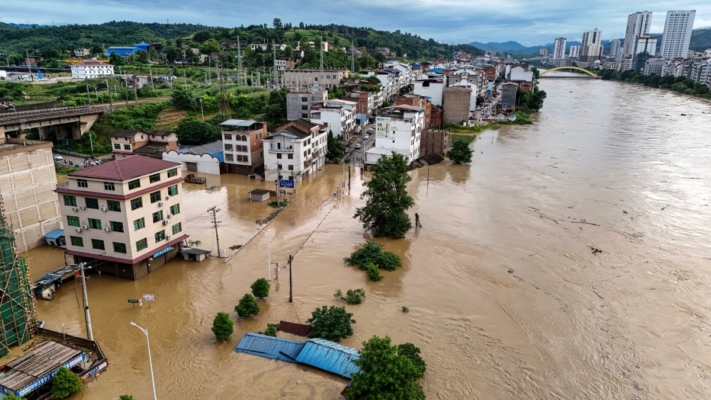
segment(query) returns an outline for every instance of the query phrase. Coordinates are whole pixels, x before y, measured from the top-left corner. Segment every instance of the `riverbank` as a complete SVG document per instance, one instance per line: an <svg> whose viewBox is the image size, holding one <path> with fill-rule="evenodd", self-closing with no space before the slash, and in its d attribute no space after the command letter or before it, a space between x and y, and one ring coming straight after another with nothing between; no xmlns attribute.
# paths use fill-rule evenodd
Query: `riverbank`
<svg viewBox="0 0 711 400"><path fill-rule="evenodd" d="M649 75L643 75L634 70L630 70L622 72L611 70L592 70L603 78L601 80L609 80L619 82L637 84L652 88L661 89L666 89L678 93L692 96L700 99L711 100L711 89L705 85L684 77L664 76L660 76L655 74Z"/></svg>

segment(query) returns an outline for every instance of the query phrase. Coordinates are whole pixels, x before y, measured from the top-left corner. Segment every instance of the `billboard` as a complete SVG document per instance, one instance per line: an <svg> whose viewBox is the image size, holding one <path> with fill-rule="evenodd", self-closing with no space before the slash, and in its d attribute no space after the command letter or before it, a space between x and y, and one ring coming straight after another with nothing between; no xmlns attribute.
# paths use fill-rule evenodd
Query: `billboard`
<svg viewBox="0 0 711 400"><path fill-rule="evenodd" d="M382 139L389 138L393 135L390 134L390 124L391 118L387 117L376 117L376 139Z"/></svg>

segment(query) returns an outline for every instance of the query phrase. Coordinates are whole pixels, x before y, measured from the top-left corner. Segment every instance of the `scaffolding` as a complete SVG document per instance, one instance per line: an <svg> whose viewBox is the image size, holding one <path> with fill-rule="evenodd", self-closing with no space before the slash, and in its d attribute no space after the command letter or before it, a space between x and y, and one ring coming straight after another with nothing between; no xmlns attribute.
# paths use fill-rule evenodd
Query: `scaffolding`
<svg viewBox="0 0 711 400"><path fill-rule="evenodd" d="M31 280L25 259L18 256L13 233L11 227L6 224L2 200L0 196L0 357L7 355L10 346L24 344L32 338L37 328L37 318L34 297L32 293L30 284Z"/></svg>

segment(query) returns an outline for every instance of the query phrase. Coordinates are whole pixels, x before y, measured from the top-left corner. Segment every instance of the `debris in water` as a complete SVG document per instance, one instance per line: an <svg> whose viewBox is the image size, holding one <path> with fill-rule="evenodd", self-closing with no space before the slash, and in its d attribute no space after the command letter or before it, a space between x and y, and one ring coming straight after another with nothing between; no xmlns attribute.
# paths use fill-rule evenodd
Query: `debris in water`
<svg viewBox="0 0 711 400"><path fill-rule="evenodd" d="M592 246L588 246L591 250L593 255L594 254L602 253L604 252L600 249Z"/></svg>
<svg viewBox="0 0 711 400"><path fill-rule="evenodd" d="M628 212L624 210L622 211L624 214L628 214Z"/></svg>
<svg viewBox="0 0 711 400"><path fill-rule="evenodd" d="M241 248L243 246L240 244L236 245L234 245L228 248L231 250L236 250Z"/></svg>
<svg viewBox="0 0 711 400"><path fill-rule="evenodd" d="M669 204L666 206L661 208L662 212L663 211L671 205Z"/></svg>
<svg viewBox="0 0 711 400"><path fill-rule="evenodd" d="M587 224L590 225L597 226L601 226L598 224L592 223L585 220L586 219L582 219L578 221L572 221L571 223Z"/></svg>
<svg viewBox="0 0 711 400"><path fill-rule="evenodd" d="M515 272L514 269L510 268L509 267L507 271L509 274L513 274Z"/></svg>
<svg viewBox="0 0 711 400"><path fill-rule="evenodd" d="M276 211L275 211L268 216L262 219L256 220L255 222L260 225L262 225L266 224L276 217L282 210L278 210Z"/></svg>

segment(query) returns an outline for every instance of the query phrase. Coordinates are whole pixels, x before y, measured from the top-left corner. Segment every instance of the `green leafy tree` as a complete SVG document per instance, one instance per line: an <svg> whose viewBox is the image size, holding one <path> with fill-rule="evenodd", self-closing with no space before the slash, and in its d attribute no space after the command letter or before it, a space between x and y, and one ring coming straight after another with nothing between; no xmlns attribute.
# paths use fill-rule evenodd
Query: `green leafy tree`
<svg viewBox="0 0 711 400"><path fill-rule="evenodd" d="M134 397L131 395L121 395L119 398L119 400L134 400Z"/></svg>
<svg viewBox="0 0 711 400"><path fill-rule="evenodd" d="M264 119L268 125L276 127L282 125L286 120L286 116L287 112L286 107L286 98L289 90L284 88L270 92L268 103L264 111Z"/></svg>
<svg viewBox="0 0 711 400"><path fill-rule="evenodd" d="M176 132L181 144L192 145L199 145L214 142L221 139L221 131L217 126L203 121L195 117L189 117L179 122Z"/></svg>
<svg viewBox="0 0 711 400"><path fill-rule="evenodd" d="M115 53L112 52L109 57L110 63L111 64L115 66L121 66L126 64L126 61L124 57L120 56Z"/></svg>
<svg viewBox="0 0 711 400"><path fill-rule="evenodd" d="M365 229L371 231L375 237L386 236L394 239L403 238L408 230L412 228L412 224L406 211L414 205L414 201L406 191L406 184L412 179L408 174L408 167L405 157L395 152L392 156L382 156L372 168L373 172L373 177L367 184L368 189L362 194L361 198L367 198L366 206L357 209L354 218L359 218Z"/></svg>
<svg viewBox="0 0 711 400"><path fill-rule="evenodd" d="M267 329L263 332L260 331L257 333L262 334L268 336L277 337L277 332L279 325L280 324L274 324L268 323L267 325Z"/></svg>
<svg viewBox="0 0 711 400"><path fill-rule="evenodd" d="M63 399L82 389L82 383L80 378L78 377L65 367L60 367L56 374L52 377L52 387L51 391L54 398L59 399Z"/></svg>
<svg viewBox="0 0 711 400"><path fill-rule="evenodd" d="M6 396L2 399L5 400L26 400L25 398L21 398L15 395L11 394L11 395Z"/></svg>
<svg viewBox="0 0 711 400"><path fill-rule="evenodd" d="M426 364L420 355L421 352L419 348L413 344L408 342L397 346L397 354L405 357L409 359L421 372L419 378L423 377L426 370Z"/></svg>
<svg viewBox="0 0 711 400"><path fill-rule="evenodd" d="M361 288L357 289L349 289L344 297L340 288L334 293L334 297L341 300L345 301L349 305L354 305L361 304L363 296L365 298L365 291Z"/></svg>
<svg viewBox="0 0 711 400"><path fill-rule="evenodd" d="M312 317L306 321L312 329L308 336L310 338L321 338L340 343L340 339L347 338L353 334L352 324L357 322L352 317L353 313L347 313L345 307L323 306L312 311Z"/></svg>
<svg viewBox="0 0 711 400"><path fill-rule="evenodd" d="M219 43L216 39L212 38L207 40L200 46L200 50L201 54L210 54L220 52L220 48Z"/></svg>
<svg viewBox="0 0 711 400"><path fill-rule="evenodd" d="M455 164L459 165L471 162L473 152L466 141L458 140L454 140L452 143L452 147L450 151L447 152L447 157Z"/></svg>
<svg viewBox="0 0 711 400"><path fill-rule="evenodd" d="M381 280L382 279L382 275L380 274L379 269L375 264L371 263L369 263L366 268L366 276L367 276L369 280L376 282Z"/></svg>
<svg viewBox="0 0 711 400"><path fill-rule="evenodd" d="M175 106L183 109L190 110L196 109L196 101L190 92L182 88L178 88L172 92L172 96L171 103Z"/></svg>
<svg viewBox="0 0 711 400"><path fill-rule="evenodd" d="M166 60L171 64L178 60L182 55L181 51L177 47L171 46L170 46L165 49L164 53L166 57Z"/></svg>
<svg viewBox="0 0 711 400"><path fill-rule="evenodd" d="M373 241L368 241L364 246L351 253L350 257L343 258L347 264L357 266L362 270L367 270L368 264L373 264L377 267L390 271L392 271L401 266L401 258L392 252L383 251L383 245Z"/></svg>
<svg viewBox="0 0 711 400"><path fill-rule="evenodd" d="M340 161L345 155L345 150L343 145L340 140L336 139L333 134L333 132L329 130L327 138L327 156L329 160L336 162Z"/></svg>
<svg viewBox="0 0 711 400"><path fill-rule="evenodd" d="M258 278L251 286L253 296L257 298L263 298L269 296L270 285L268 281L263 278Z"/></svg>
<svg viewBox="0 0 711 400"><path fill-rule="evenodd" d="M422 376L422 370L413 364L408 357L398 354L398 347L392 346L390 337L380 338L375 336L363 343L363 349L359 351L359 358L352 362L361 369L353 377L348 394L349 398L364 400L425 400L425 395L421 386L416 380Z"/></svg>
<svg viewBox="0 0 711 400"><path fill-rule="evenodd" d="M235 305L235 310L238 314L240 318L244 318L258 314L260 310L255 298L252 294L245 294L236 307Z"/></svg>
<svg viewBox="0 0 711 400"><path fill-rule="evenodd" d="M226 340L233 334L234 330L234 324L230 317L228 313L222 312L218 312L214 319L213 324L212 331L215 335L218 340Z"/></svg>

